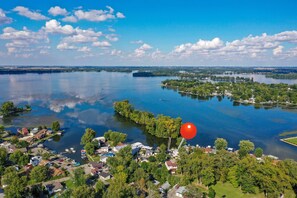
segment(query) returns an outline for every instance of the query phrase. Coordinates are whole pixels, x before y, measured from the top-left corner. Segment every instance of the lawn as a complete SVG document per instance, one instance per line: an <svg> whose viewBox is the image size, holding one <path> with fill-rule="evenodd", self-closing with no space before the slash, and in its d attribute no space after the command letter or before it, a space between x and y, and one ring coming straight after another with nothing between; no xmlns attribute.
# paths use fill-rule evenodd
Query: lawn
<svg viewBox="0 0 297 198"><path fill-rule="evenodd" d="M65 183L68 189L70 189L74 188L74 182L73 184L72 180L67 180Z"/></svg>
<svg viewBox="0 0 297 198"><path fill-rule="evenodd" d="M295 145L297 146L297 137L293 137L295 138L290 138L284 139L284 141Z"/></svg>
<svg viewBox="0 0 297 198"><path fill-rule="evenodd" d="M218 182L213 188L216 192L216 197L222 197L224 194L226 198L260 198L264 198L264 194L246 194L242 193L242 191L238 188L234 188L231 183L226 183Z"/></svg>

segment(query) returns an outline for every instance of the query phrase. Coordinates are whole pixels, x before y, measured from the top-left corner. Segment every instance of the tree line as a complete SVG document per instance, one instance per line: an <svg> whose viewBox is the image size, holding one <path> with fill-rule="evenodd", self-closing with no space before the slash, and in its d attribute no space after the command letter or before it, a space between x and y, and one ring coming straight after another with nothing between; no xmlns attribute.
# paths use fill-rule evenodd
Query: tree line
<svg viewBox="0 0 297 198"><path fill-rule="evenodd" d="M168 147L170 147L171 142L171 138L175 138L174 139L179 137L179 133L180 127L182 123L182 119L180 117L176 118L172 118L169 116L167 116L160 114L156 116L155 117L153 113L143 111L135 110L133 106L130 104L128 100L122 100L124 101L119 101L114 103L114 108L115 112L124 117L129 119L137 124L144 126L147 132L157 137L162 138L169 138L169 142Z"/></svg>

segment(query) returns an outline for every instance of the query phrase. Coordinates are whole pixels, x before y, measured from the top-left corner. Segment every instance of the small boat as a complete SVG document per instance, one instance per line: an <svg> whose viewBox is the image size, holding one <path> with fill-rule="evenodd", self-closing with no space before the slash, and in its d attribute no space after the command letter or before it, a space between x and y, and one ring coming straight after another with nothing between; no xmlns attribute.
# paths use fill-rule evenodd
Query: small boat
<svg viewBox="0 0 297 198"><path fill-rule="evenodd" d="M69 149L65 149L66 152L69 152Z"/></svg>
<svg viewBox="0 0 297 198"><path fill-rule="evenodd" d="M86 154L86 150L81 150L82 155L83 154Z"/></svg>
<svg viewBox="0 0 297 198"><path fill-rule="evenodd" d="M51 138L49 139L48 140L48 141L52 141L54 139Z"/></svg>
<svg viewBox="0 0 297 198"><path fill-rule="evenodd" d="M76 150L72 150L73 153L76 153Z"/></svg>

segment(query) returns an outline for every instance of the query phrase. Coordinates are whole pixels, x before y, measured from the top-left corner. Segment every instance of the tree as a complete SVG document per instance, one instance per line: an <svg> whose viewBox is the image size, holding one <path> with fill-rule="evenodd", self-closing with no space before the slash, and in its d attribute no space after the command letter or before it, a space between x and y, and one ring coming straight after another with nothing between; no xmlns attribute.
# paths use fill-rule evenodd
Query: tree
<svg viewBox="0 0 297 198"><path fill-rule="evenodd" d="M223 150L227 148L228 144L228 143L225 139L221 138L217 138L215 141L215 146L217 150Z"/></svg>
<svg viewBox="0 0 297 198"><path fill-rule="evenodd" d="M2 177L2 185L12 185L15 178L18 178L18 174L15 167L11 166L9 167L7 167L4 172L4 175Z"/></svg>
<svg viewBox="0 0 297 198"><path fill-rule="evenodd" d="M0 133L3 133L5 131L5 127L2 125L0 125Z"/></svg>
<svg viewBox="0 0 297 198"><path fill-rule="evenodd" d="M52 124L52 130L56 132L60 130L60 125L59 121L54 121Z"/></svg>
<svg viewBox="0 0 297 198"><path fill-rule="evenodd" d="M215 198L216 194L215 190L211 187L209 189L209 193L208 194L209 198Z"/></svg>
<svg viewBox="0 0 297 198"><path fill-rule="evenodd" d="M29 156L25 154L24 154L19 150L17 150L9 156L9 160L13 162L14 164L18 164L19 166L23 166L27 164L29 161Z"/></svg>
<svg viewBox="0 0 297 198"><path fill-rule="evenodd" d="M86 184L86 180L84 175L84 171L83 168L78 168L73 171L72 180L76 188L77 187L82 186Z"/></svg>
<svg viewBox="0 0 297 198"><path fill-rule="evenodd" d="M262 157L263 153L263 149L258 147L258 148L255 149L254 153L256 157Z"/></svg>
<svg viewBox="0 0 297 198"><path fill-rule="evenodd" d="M240 149L239 150L239 154L240 158L244 157L245 156L250 152L254 150L254 143L250 142L252 141L246 140L241 140L239 144Z"/></svg>
<svg viewBox="0 0 297 198"><path fill-rule="evenodd" d="M7 157L7 152L5 148L0 148L0 165L4 165L6 161Z"/></svg>
<svg viewBox="0 0 297 198"><path fill-rule="evenodd" d="M120 198L133 197L134 191L126 182L127 180L127 174L123 172L118 172L120 173L115 174L113 179L110 182L110 186L109 186L105 197L108 198L116 198L114 197Z"/></svg>
<svg viewBox="0 0 297 198"><path fill-rule="evenodd" d="M120 142L124 142L126 140L127 136L128 135L120 132L119 132L108 130L108 131L104 133L104 138L105 136L106 140L111 141L111 145L114 146L118 145Z"/></svg>
<svg viewBox="0 0 297 198"><path fill-rule="evenodd" d="M5 102L4 102L1 107L0 109L1 113L5 116L8 116L11 112L15 111L15 107L13 102L9 101Z"/></svg>
<svg viewBox="0 0 297 198"><path fill-rule="evenodd" d="M103 195L106 190L105 184L100 180L98 180L95 186L96 197L103 197Z"/></svg>
<svg viewBox="0 0 297 198"><path fill-rule="evenodd" d="M30 174L30 179L34 182L36 183L44 181L48 178L48 174L49 170L47 166L37 166L33 168Z"/></svg>
<svg viewBox="0 0 297 198"><path fill-rule="evenodd" d="M214 184L215 180L214 174L213 172L213 168L212 170L209 166L208 168L202 170L201 173L201 179L203 184L207 186L211 186L209 185Z"/></svg>
<svg viewBox="0 0 297 198"><path fill-rule="evenodd" d="M93 129L89 128L88 127L85 131L85 132L81 139L81 145L86 145L87 143L91 143L94 138L95 138L96 134L96 133Z"/></svg>
<svg viewBox="0 0 297 198"><path fill-rule="evenodd" d="M17 174L16 176L12 178L11 185L9 185L5 188L4 189L4 193L6 198L25 198L27 193L26 186L27 186L26 177L22 177L20 178Z"/></svg>
<svg viewBox="0 0 297 198"><path fill-rule="evenodd" d="M81 186L80 186L76 188L73 189L72 193L72 197L75 198L94 198L95 196L95 194L92 188L88 187L87 185L83 185Z"/></svg>
<svg viewBox="0 0 297 198"><path fill-rule="evenodd" d="M95 151L95 146L91 143L87 143L84 148L85 148L86 152L90 155L94 155Z"/></svg>

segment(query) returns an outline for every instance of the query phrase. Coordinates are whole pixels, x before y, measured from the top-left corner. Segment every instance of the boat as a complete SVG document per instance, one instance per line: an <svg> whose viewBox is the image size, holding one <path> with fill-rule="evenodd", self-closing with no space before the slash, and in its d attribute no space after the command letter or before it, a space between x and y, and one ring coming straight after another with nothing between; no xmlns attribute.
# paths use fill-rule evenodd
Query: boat
<svg viewBox="0 0 297 198"><path fill-rule="evenodd" d="M66 152L69 152L69 149L65 149Z"/></svg>
<svg viewBox="0 0 297 198"><path fill-rule="evenodd" d="M48 141L52 141L54 139L51 138L49 139L48 140Z"/></svg>
<svg viewBox="0 0 297 198"><path fill-rule="evenodd" d="M72 150L73 153L76 153L76 150Z"/></svg>

